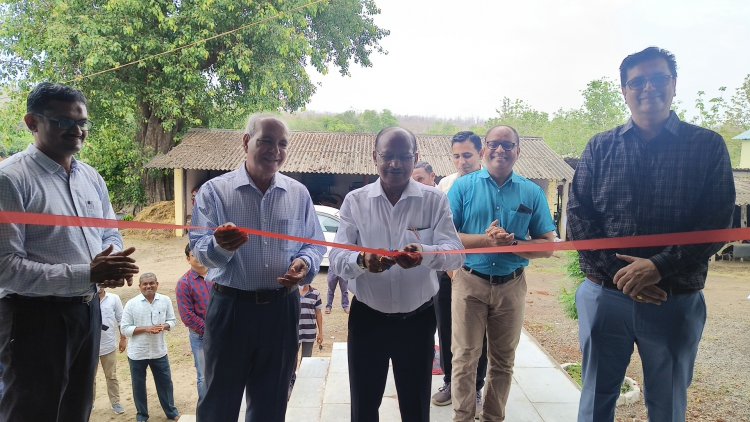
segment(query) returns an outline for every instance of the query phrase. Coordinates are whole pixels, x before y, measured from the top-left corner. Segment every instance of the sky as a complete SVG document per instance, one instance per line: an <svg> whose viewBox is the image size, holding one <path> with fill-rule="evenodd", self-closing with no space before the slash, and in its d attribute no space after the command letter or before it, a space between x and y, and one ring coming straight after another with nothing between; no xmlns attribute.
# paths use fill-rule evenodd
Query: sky
<svg viewBox="0 0 750 422"><path fill-rule="evenodd" d="M341 76L335 68L326 75L314 74L312 79L320 85L306 108L310 111L334 112L390 109L394 114L431 116L445 118L487 118L495 116L503 97L522 99L535 109L552 113L560 109L579 108L582 104L581 92L590 81L604 77L619 82L619 65L624 57L650 46L665 48L676 55L678 70L676 101L692 115L697 91L705 91L709 98L719 94L719 87L727 86L727 100L750 72L750 0L515 0L464 0L460 1L428 0L375 0L381 11L374 22L392 33L380 42L388 54L373 54L370 69L352 65L349 76Z"/></svg>

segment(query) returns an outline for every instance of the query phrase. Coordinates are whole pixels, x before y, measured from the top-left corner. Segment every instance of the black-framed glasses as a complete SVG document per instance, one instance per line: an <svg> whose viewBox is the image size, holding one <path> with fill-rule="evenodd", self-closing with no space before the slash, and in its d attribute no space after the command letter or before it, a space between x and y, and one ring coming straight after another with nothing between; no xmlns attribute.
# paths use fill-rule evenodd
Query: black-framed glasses
<svg viewBox="0 0 750 422"><path fill-rule="evenodd" d="M65 130L72 129L75 125L83 131L89 131L93 126L93 121L86 119L75 120L66 118L54 118L46 116L42 114L36 113L32 113L35 115L44 118L49 121L56 124L58 128Z"/></svg>
<svg viewBox="0 0 750 422"><path fill-rule="evenodd" d="M674 77L668 74L658 74L648 77L637 77L627 81L625 85L632 90L641 90L645 88L648 82L655 88L660 89L665 87L671 82Z"/></svg>
<svg viewBox="0 0 750 422"><path fill-rule="evenodd" d="M498 148L502 148L505 151L511 151L515 148L516 144L515 142L509 142L505 141L503 142L488 142L486 143L486 147L490 150L494 151L498 149Z"/></svg>
<svg viewBox="0 0 750 422"><path fill-rule="evenodd" d="M378 152L376 152L379 157L386 163L397 161L404 163L413 162L415 158L415 154L405 154L401 155L385 154Z"/></svg>

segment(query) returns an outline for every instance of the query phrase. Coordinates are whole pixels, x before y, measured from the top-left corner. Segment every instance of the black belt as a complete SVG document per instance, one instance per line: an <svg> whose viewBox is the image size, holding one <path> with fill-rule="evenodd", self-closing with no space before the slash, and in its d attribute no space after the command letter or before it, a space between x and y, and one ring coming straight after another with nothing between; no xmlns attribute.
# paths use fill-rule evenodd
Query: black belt
<svg viewBox="0 0 750 422"><path fill-rule="evenodd" d="M506 283L520 276L524 272L524 267L520 267L511 273L504 275L496 276L484 274L468 267L464 265L463 269L469 273L486 280L493 285L498 285Z"/></svg>
<svg viewBox="0 0 750 422"><path fill-rule="evenodd" d="M8 294L5 298L10 300L21 301L55 303L78 303L87 304L92 301L95 295L91 294L84 296L62 297L64 296L24 296L16 294Z"/></svg>
<svg viewBox="0 0 750 422"><path fill-rule="evenodd" d="M656 285L666 291L670 295L690 294L696 292L701 290L699 289L690 289L684 288L664 287ZM606 282L602 280L598 279L587 274L585 277L594 283L608 289L620 291L615 284L611 281L607 280Z"/></svg>
<svg viewBox="0 0 750 422"><path fill-rule="evenodd" d="M224 295L235 297L242 299L254 301L257 304L268 304L282 298L286 297L291 291L291 290L285 287L272 290L264 290L248 291L234 288L214 283L214 290Z"/></svg>
<svg viewBox="0 0 750 422"><path fill-rule="evenodd" d="M356 302L366 307L372 311L388 318L399 319L407 319L411 317L421 313L433 307L433 299L430 299L426 302L414 310L409 312L401 313L387 313L376 310L367 305L364 302L358 301L355 295L352 300L353 304Z"/></svg>

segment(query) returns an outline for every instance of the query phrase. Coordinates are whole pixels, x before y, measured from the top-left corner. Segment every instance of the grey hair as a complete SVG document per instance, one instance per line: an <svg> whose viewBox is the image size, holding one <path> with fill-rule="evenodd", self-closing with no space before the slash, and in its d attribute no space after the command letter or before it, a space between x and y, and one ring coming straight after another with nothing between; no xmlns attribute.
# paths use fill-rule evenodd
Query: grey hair
<svg viewBox="0 0 750 422"><path fill-rule="evenodd" d="M143 273L139 278L139 284L146 280L152 279L158 283L158 280L156 275L152 272L146 272L148 273Z"/></svg>
<svg viewBox="0 0 750 422"><path fill-rule="evenodd" d="M245 129L245 133L246 133L252 138L256 133L258 129L258 124L262 121L268 119L272 119L277 121L281 123L287 133L289 133L289 129L286 123L278 117L274 115L266 113L257 113L249 116Z"/></svg>

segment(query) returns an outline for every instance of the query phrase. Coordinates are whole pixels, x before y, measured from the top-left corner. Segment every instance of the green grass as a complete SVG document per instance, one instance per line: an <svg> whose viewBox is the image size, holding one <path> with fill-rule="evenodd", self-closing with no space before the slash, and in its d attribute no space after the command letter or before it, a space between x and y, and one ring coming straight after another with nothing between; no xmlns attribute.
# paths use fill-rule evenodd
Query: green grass
<svg viewBox="0 0 750 422"><path fill-rule="evenodd" d="M582 387L582 369L581 364L573 364L564 368L569 375L578 385ZM627 392L631 391L631 387L628 383L623 383L621 387L621 394L627 393Z"/></svg>

